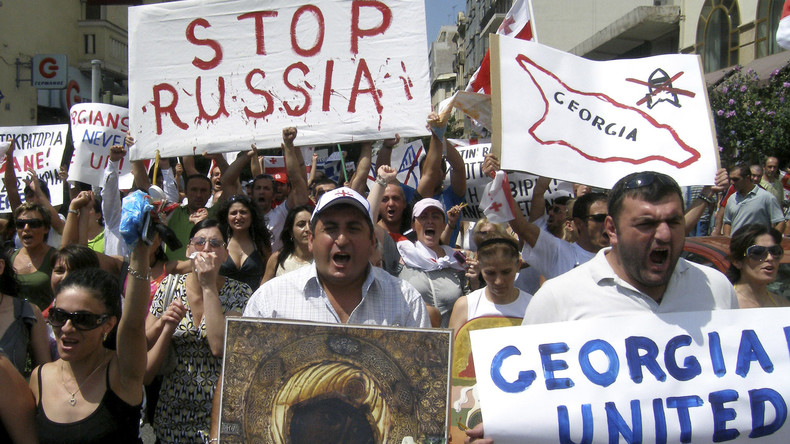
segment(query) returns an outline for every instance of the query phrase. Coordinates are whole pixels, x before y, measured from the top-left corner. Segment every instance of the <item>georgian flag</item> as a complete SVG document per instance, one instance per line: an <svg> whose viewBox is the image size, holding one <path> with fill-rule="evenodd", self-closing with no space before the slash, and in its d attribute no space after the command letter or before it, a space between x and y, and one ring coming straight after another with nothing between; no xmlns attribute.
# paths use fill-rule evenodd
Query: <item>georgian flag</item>
<svg viewBox="0 0 790 444"><path fill-rule="evenodd" d="M479 206L480 210L482 210L489 221L495 223L505 223L515 218L515 209L513 204L514 200L507 195L510 193L510 187L507 175L504 171L500 170L496 172L493 182L486 185Z"/></svg>
<svg viewBox="0 0 790 444"><path fill-rule="evenodd" d="M263 174L273 175L279 173L286 174L286 166L284 156L262 156Z"/></svg>
<svg viewBox="0 0 790 444"><path fill-rule="evenodd" d="M783 7L781 18L779 22L777 31L776 36L776 40L779 46L785 49L790 49L790 0L786 0Z"/></svg>
<svg viewBox="0 0 790 444"><path fill-rule="evenodd" d="M498 29L497 34L503 35L525 40L536 40L536 35L533 31L532 12L531 0L516 0L507 14L504 20ZM465 91L491 95L490 74L490 50L485 54L480 67L472 76L468 85Z"/></svg>

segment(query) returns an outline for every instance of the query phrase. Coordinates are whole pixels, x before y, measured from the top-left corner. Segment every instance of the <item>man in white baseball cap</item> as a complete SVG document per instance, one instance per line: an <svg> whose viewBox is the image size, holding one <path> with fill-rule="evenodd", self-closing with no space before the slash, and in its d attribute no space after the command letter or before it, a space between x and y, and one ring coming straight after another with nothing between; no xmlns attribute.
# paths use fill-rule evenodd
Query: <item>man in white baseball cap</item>
<svg viewBox="0 0 790 444"><path fill-rule="evenodd" d="M328 191L322 195L311 217L310 226L309 246L314 258L313 264L271 280L260 287L251 298L244 312L245 317L281 318L321 322L422 327L430 327L425 307L419 293L408 283L370 264L369 260L375 249L375 239L369 204L364 197L352 189L345 187Z"/></svg>

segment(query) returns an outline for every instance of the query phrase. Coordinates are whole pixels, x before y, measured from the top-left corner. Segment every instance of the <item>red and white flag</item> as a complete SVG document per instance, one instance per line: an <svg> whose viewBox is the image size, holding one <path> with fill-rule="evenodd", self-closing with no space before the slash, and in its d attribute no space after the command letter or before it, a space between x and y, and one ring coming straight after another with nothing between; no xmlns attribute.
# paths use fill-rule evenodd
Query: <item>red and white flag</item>
<svg viewBox="0 0 790 444"><path fill-rule="evenodd" d="M525 40L536 40L536 35L533 30L532 9L531 0L516 0L507 14L504 20L498 29L497 34L503 35ZM468 85L466 91L491 95L490 74L490 50L485 54L480 67L472 76Z"/></svg>
<svg viewBox="0 0 790 444"><path fill-rule="evenodd" d="M790 49L790 0L786 0L784 4L780 21L778 25L776 36L776 40L779 46L785 49Z"/></svg>
<svg viewBox="0 0 790 444"><path fill-rule="evenodd" d="M484 213L486 217L490 222L497 223L505 223L515 218L515 213L514 200L508 195L511 191L507 175L503 170L497 171L493 181L486 185L484 192L481 198L479 207Z"/></svg>

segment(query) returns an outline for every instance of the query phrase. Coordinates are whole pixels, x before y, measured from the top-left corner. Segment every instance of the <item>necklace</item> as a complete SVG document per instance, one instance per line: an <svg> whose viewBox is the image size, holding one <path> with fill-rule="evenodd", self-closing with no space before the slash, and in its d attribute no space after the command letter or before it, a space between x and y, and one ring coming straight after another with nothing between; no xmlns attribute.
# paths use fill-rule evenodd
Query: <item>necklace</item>
<svg viewBox="0 0 790 444"><path fill-rule="evenodd" d="M61 375L61 381L63 386L66 391L70 396L68 402L73 408L76 404L76 400L75 395L80 392L81 388L99 369L105 365L106 355L106 350L105 355L97 366L81 383L77 383L77 388L74 392L70 392L66 385L64 377L63 365L63 361L61 361L61 367L60 365ZM75 377L75 383L76 381L76 375Z"/></svg>

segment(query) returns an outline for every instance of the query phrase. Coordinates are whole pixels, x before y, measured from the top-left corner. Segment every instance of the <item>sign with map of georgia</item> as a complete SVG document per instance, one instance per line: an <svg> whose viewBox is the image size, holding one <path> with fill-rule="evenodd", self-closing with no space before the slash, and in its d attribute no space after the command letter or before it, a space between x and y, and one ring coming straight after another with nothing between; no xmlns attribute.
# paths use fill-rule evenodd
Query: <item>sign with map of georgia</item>
<svg viewBox="0 0 790 444"><path fill-rule="evenodd" d="M502 169L525 171L536 174L610 189L618 179L632 172L651 170L669 174L681 185L712 185L718 163L715 137L699 57L695 55L664 55L632 60L591 61L532 42L492 35L492 58L497 66L492 75L493 90L492 99L494 127L493 144L501 148Z"/></svg>

